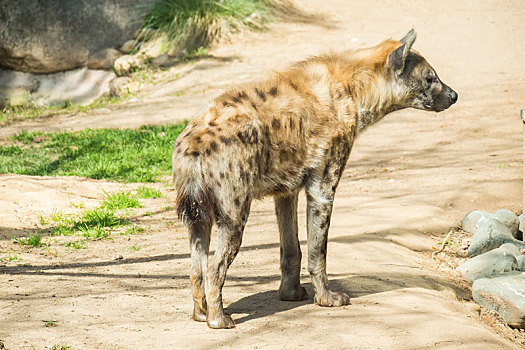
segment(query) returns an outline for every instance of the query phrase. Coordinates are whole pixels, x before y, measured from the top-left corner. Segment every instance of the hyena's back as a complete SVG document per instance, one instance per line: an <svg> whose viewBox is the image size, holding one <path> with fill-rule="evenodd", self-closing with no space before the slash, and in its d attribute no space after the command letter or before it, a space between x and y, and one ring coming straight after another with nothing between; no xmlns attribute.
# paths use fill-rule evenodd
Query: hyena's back
<svg viewBox="0 0 525 350"><path fill-rule="evenodd" d="M219 215L219 211L241 206L252 199L281 192L288 192L304 184L308 170L316 166L319 151L325 144L324 130L330 130L329 124L334 123L333 114L319 102L319 80L325 84L323 93L330 95L326 64L310 63L303 67L297 67L282 73L276 73L264 82L245 85L225 93L216 99L208 110L193 120L176 142L173 157L173 170L174 182L178 195L178 212L183 219L193 221Z"/></svg>

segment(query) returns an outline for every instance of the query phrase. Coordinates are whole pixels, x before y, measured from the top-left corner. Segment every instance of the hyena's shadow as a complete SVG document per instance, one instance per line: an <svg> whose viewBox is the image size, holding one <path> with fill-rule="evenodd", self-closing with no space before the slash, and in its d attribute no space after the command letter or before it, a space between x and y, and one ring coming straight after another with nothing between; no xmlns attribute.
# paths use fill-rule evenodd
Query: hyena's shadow
<svg viewBox="0 0 525 350"><path fill-rule="evenodd" d="M399 271L386 273L381 271L376 271L365 274L358 274L340 278L332 278L330 284L333 291L347 293L352 299L408 288L422 288L430 290L449 290L455 293L457 300L471 300L469 292L439 276L428 275L422 270L416 271ZM271 290L249 295L236 301L228 306L225 311L232 315L237 325L252 320L266 317L277 313L284 312L313 303L313 289L311 283L303 283L302 286L306 288L309 297L305 300L296 302L279 300L277 290ZM238 317L235 315L243 315Z"/></svg>
<svg viewBox="0 0 525 350"><path fill-rule="evenodd" d="M301 285L306 288L308 295L308 299L301 301L282 301L278 299L278 292L275 290L271 290L248 295L236 301L228 306L225 311L233 316L236 324L240 324L244 322L291 310L297 308L314 303L313 298L313 288L311 283L302 283ZM400 284L386 276L383 281L372 276L355 276L344 278L334 279L333 274L330 285L333 291L346 293L352 298L372 294L379 293L402 288ZM238 317L235 315L243 315Z"/></svg>
<svg viewBox="0 0 525 350"><path fill-rule="evenodd" d="M297 308L314 303L313 299L314 291L311 283L303 283L301 284L307 291L308 295L308 299L300 301L283 301L279 300L277 290L270 290L248 295L236 301L225 308L225 311L233 316L236 324L240 324L244 322L291 310ZM378 280L371 276L355 276L336 279L332 274L331 285L333 291L346 293L351 297L356 297L388 291L401 288L403 287L394 281L387 281L389 276L385 276L385 282L381 282L372 284L368 281L373 280ZM363 290L362 285L368 286L373 288L367 288ZM235 315L243 315L238 317Z"/></svg>
<svg viewBox="0 0 525 350"><path fill-rule="evenodd" d="M307 289L309 297L307 300L293 302L291 301L282 301L278 299L278 292L275 290L271 290L249 295L236 301L225 308L225 311L233 316L236 324L240 324L244 322L291 310L305 305L313 303L313 298L310 296L313 295L312 287L310 283L302 285ZM239 317L235 316L240 314L244 316Z"/></svg>

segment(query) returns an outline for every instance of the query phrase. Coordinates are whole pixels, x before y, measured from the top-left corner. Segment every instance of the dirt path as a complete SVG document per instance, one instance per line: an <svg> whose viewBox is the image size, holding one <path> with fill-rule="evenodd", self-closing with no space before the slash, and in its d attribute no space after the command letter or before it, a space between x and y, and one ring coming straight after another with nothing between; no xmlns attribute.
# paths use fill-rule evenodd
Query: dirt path
<svg viewBox="0 0 525 350"><path fill-rule="evenodd" d="M469 296L445 275L431 268L427 253L435 243L430 233L445 233L472 209L492 211L502 207L520 212L522 164L520 102L525 100L525 28L522 23L525 11L520 1L479 1L468 4L450 0L422 4L416 0L402 2L311 0L301 2L308 11L325 13L335 28L298 24L274 24L270 33L246 33L241 39L214 50L213 55L231 60L209 59L174 70L180 78L146 89L136 101L110 111L24 122L0 129L0 139L23 129L55 130L113 126L129 128L148 123L164 123L189 118L228 85L258 78L267 71L330 48L338 49L375 44L388 36L399 38L414 26L419 34L414 48L424 54L443 79L459 93L458 104L438 115L415 111L397 111L359 137L337 193L328 249L328 268L334 289L350 293L352 305L337 309L319 308L310 299L301 303L278 302L279 264L278 234L270 199L254 204L239 256L231 267L224 291L225 305L238 325L235 330L213 331L190 319L191 301L188 277L189 258L186 235L169 208L173 194L166 185L158 184L167 197L145 202L146 206L135 213L135 221L148 228L144 235L115 236L113 240L90 242L87 250L71 251L57 244L46 250L15 247L11 240L38 226L38 214L48 215L54 208L72 209L71 202L84 201L88 205L106 192L137 186L73 178L38 178L7 175L0 176L0 252L17 252L24 260L0 265L0 338L8 349L40 348L61 342L80 349L99 349L251 348L452 349L512 349L518 347L479 320L479 310L469 300ZM301 197L300 238L305 252L304 201ZM311 294L304 258L302 279ZM57 321L58 327L44 327L43 319Z"/></svg>

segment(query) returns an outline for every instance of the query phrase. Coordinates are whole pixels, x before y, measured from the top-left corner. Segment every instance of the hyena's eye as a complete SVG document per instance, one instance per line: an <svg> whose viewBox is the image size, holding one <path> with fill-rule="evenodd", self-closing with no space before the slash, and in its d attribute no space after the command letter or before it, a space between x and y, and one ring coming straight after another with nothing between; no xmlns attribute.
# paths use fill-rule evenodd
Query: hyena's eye
<svg viewBox="0 0 525 350"><path fill-rule="evenodd" d="M435 79L433 76L428 76L426 79L427 84L430 85L433 83L434 83Z"/></svg>

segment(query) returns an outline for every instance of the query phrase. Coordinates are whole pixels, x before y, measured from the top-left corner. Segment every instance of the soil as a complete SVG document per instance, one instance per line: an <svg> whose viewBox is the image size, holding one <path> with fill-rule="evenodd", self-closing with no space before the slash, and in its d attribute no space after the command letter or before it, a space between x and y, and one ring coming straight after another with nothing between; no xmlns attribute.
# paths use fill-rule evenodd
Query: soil
<svg viewBox="0 0 525 350"><path fill-rule="evenodd" d="M458 103L440 114L411 110L397 111L359 136L337 192L328 245L328 268L333 289L350 294L353 304L340 308L322 308L314 304L304 258L302 280L311 297L303 302L277 301L279 278L279 242L271 198L254 203L240 253L230 269L223 294L225 305L238 326L232 330L212 330L190 319L192 307L189 284L189 252L186 233L172 210L173 193L168 180L154 185L163 192L164 198L143 200L144 207L130 214L133 222L146 228L145 233L134 235L113 234L109 240L89 241L86 249L77 250L60 245L71 237L49 237L49 248L29 248L13 243L12 237L23 237L41 227L39 216L47 217L55 210L75 212L79 203L93 207L107 192L136 189L140 184L124 184L71 177L35 177L0 174L0 341L8 349L39 349L64 343L76 349L283 348L422 349L516 349L524 346L523 332L510 329L471 301L469 285L453 271L469 238L454 231L453 243L431 258L445 236L470 210L494 211L502 207L521 213L522 183L522 124L519 111L525 98L525 8L520 0L461 2L451 0L419 2L307 0L300 3L308 11L325 15L326 25L278 22L266 33L245 32L211 51L213 57L169 69L158 84L146 86L134 100L84 115L65 115L16 123L0 129L0 139L25 129L50 131L100 127L136 127L143 124L168 123L190 118L226 87L262 77L269 70L282 68L293 62L323 51L373 45L388 37L400 38L413 26L419 34L414 47L426 57L447 84L459 93ZM305 256L305 196L300 197L300 241Z"/></svg>

